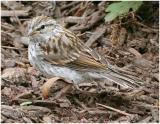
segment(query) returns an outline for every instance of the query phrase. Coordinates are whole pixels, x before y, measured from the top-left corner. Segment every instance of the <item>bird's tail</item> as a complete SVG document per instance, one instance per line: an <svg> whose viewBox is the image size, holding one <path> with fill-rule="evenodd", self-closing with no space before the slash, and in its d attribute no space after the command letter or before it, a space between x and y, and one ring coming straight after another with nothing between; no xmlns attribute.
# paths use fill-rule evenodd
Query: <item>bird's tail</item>
<svg viewBox="0 0 160 124"><path fill-rule="evenodd" d="M109 65L108 70L103 74L103 78L107 78L106 79L115 83L125 88L135 88L141 86L141 85L143 81L136 77L130 74L129 74L124 70L120 68L112 66L113 65Z"/></svg>

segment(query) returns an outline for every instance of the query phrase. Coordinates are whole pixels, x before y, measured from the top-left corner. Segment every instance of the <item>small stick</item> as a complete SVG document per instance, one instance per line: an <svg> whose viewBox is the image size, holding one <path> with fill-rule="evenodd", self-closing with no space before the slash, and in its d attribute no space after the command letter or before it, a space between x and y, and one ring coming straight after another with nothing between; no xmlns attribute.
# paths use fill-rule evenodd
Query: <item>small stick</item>
<svg viewBox="0 0 160 124"><path fill-rule="evenodd" d="M22 50L27 50L25 49L19 48L6 46L0 46L3 48L9 49Z"/></svg>
<svg viewBox="0 0 160 124"><path fill-rule="evenodd" d="M80 4L78 4L78 5L69 10L68 13L69 14L75 11L79 8L80 8Z"/></svg>
<svg viewBox="0 0 160 124"><path fill-rule="evenodd" d="M88 108L76 98L73 98L77 104L79 104L86 112Z"/></svg>
<svg viewBox="0 0 160 124"><path fill-rule="evenodd" d="M25 29L18 17L15 15L15 17L20 27L20 31L24 36L25 33L25 31L24 33Z"/></svg>
<svg viewBox="0 0 160 124"><path fill-rule="evenodd" d="M23 10L13 10L15 11L7 10L1 10L1 17L6 17L13 16L17 15L15 16L28 16L28 12L27 12Z"/></svg>
<svg viewBox="0 0 160 124"><path fill-rule="evenodd" d="M82 32L87 30L94 26L95 24L104 18L105 14L103 13L101 12L103 11L99 11L95 12L91 15L87 17L92 19L90 21L89 19L88 25L84 25L76 26L71 27L70 30L78 31L82 31Z"/></svg>
<svg viewBox="0 0 160 124"><path fill-rule="evenodd" d="M139 22L135 22L136 24L144 27L153 32L157 33L159 30L160 29L155 29L146 25Z"/></svg>
<svg viewBox="0 0 160 124"><path fill-rule="evenodd" d="M79 1L75 1L75 2L70 3L61 7L61 10L63 10L69 7L71 7L71 6L79 3Z"/></svg>
<svg viewBox="0 0 160 124"><path fill-rule="evenodd" d="M111 110L119 113L124 115L129 116L130 116L131 118L132 114L127 113L124 111L119 110L112 107L108 106L98 103L96 103L97 105Z"/></svg>
<svg viewBox="0 0 160 124"><path fill-rule="evenodd" d="M9 30L14 30L14 27L10 25L2 24L1 23L1 27L2 27Z"/></svg>
<svg viewBox="0 0 160 124"><path fill-rule="evenodd" d="M107 28L108 27L101 27L96 31L94 33L85 44L85 45L89 47L99 38L106 32Z"/></svg>
<svg viewBox="0 0 160 124"><path fill-rule="evenodd" d="M79 23L83 22L88 18L84 17L79 17L73 16L69 16L65 18L65 22L70 23Z"/></svg>
<svg viewBox="0 0 160 124"><path fill-rule="evenodd" d="M57 93L55 97L55 99L58 99L59 98L68 91L69 91L69 88L70 90L72 86L73 85L69 84L68 85L64 87L64 88L60 90L61 91Z"/></svg>

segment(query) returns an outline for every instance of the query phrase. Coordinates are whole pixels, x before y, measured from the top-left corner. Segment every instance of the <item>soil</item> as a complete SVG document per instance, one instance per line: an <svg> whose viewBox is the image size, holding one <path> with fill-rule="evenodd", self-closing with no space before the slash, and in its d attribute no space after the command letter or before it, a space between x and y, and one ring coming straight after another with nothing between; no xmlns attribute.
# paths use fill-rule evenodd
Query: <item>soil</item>
<svg viewBox="0 0 160 124"><path fill-rule="evenodd" d="M106 14L105 10L112 2L102 1L89 1L85 2L74 1L62 2L58 1L42 2L30 1L8 2L2 1L1 8L2 17L1 18L1 123L52 123L57 122L102 123L117 122L158 123L159 121L159 17L159 2L144 2L143 4L137 12L130 12L117 18L111 22L105 22L104 18ZM108 60L111 64L122 68L145 82L141 87L134 89L124 89L116 85L108 86L103 82L98 83L96 82L91 83L86 82L74 87L72 83L58 77L49 78L44 75L33 67L28 60L28 39L26 33L27 25L29 20L39 15L45 15L53 18L60 24L73 32L88 46L96 50Z"/></svg>

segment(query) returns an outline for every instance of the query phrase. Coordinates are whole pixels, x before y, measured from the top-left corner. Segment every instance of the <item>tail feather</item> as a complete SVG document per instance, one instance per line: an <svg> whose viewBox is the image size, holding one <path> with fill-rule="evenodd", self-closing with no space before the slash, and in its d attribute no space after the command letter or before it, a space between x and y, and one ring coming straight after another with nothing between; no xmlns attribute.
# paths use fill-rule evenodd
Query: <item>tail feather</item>
<svg viewBox="0 0 160 124"><path fill-rule="evenodd" d="M121 69L117 67L111 66L109 66L109 69L102 75L100 75L104 77L102 78L106 78L106 79L111 81L125 88L135 88L141 86L141 84L143 81L136 77L126 73L126 71L124 71Z"/></svg>

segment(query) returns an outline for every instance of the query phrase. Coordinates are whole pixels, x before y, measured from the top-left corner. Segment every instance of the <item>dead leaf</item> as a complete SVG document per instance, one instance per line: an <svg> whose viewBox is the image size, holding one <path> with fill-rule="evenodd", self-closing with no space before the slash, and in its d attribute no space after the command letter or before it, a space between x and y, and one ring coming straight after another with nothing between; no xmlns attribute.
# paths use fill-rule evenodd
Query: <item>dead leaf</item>
<svg viewBox="0 0 160 124"><path fill-rule="evenodd" d="M41 88L42 94L44 98L48 98L49 94L49 92L51 88L52 87L56 85L58 81L63 81L69 84L73 84L72 83L62 78L59 77L55 77L50 79L45 83L44 84ZM66 88L66 90L67 90L67 89Z"/></svg>

